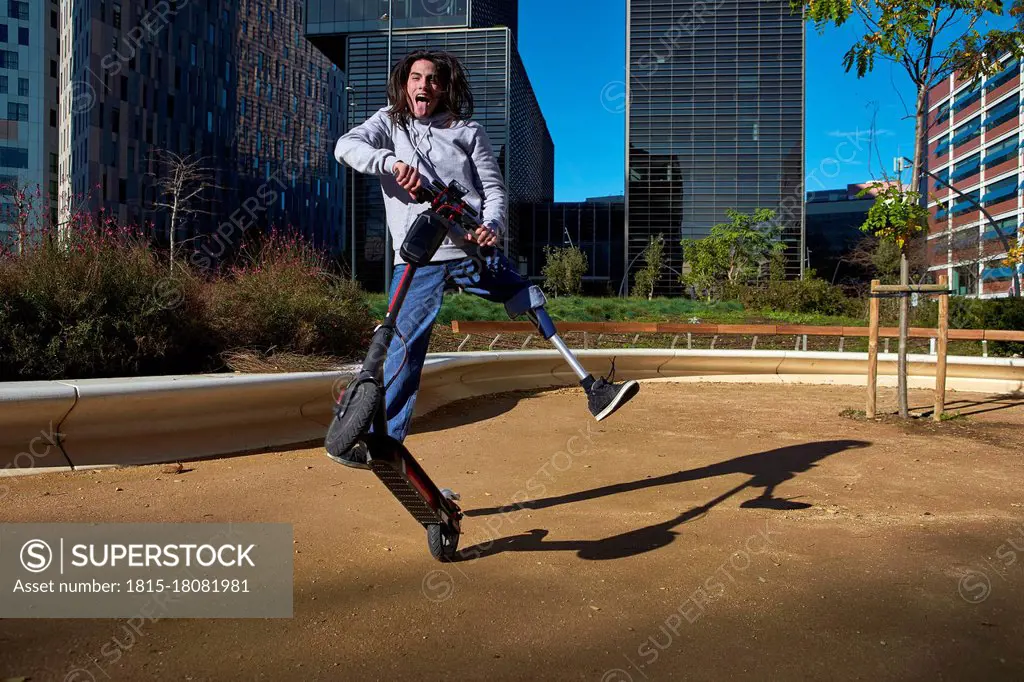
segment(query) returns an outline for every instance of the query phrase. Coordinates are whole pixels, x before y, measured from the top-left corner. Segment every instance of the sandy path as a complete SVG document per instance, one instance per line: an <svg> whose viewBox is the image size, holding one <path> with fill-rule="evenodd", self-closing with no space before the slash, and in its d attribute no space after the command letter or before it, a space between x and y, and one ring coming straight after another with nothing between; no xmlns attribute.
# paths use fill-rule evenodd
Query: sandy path
<svg viewBox="0 0 1024 682"><path fill-rule="evenodd" d="M601 424L592 422L576 389L512 395L449 406L418 422L408 444L438 481L461 492L466 510L463 561L441 565L429 558L423 533L369 473L339 468L314 450L193 463L189 472L170 476L153 467L20 478L13 482L1 512L6 521L283 522L295 524L295 617L281 620L160 620L130 638L118 620L0 620L0 678L26 676L34 680L131 680L580 679L610 682L673 679L1022 679L1024 670L1024 550L1024 519L1024 400L956 393L947 407L969 416L937 426L867 423L839 415L845 407L862 408L863 388L647 383L631 406ZM924 408L932 401L929 392L914 392L911 405ZM500 506L530 497L524 508L502 514ZM892 409L890 390L882 394L881 407Z"/></svg>

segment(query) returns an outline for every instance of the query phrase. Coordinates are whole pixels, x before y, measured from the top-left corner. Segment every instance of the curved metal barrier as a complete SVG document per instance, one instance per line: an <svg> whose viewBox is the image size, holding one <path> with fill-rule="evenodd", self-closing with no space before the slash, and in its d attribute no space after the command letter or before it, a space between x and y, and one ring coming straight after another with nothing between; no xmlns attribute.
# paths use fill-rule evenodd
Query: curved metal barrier
<svg viewBox="0 0 1024 682"><path fill-rule="evenodd" d="M212 375L0 384L0 476L87 467L148 464L277 449L323 441L334 403L355 368L339 372L255 375ZM866 353L763 351L624 350L577 351L582 364L596 375L605 373L614 357L617 378L669 381L724 381L866 385ZM514 351L431 355L425 364L416 414L420 416L458 399L509 391L579 385L556 351ZM948 357L947 389L994 393L1024 392L1024 359ZM911 388L933 388L935 356L910 355L908 366ZM879 385L895 385L896 355L882 354L879 363Z"/></svg>

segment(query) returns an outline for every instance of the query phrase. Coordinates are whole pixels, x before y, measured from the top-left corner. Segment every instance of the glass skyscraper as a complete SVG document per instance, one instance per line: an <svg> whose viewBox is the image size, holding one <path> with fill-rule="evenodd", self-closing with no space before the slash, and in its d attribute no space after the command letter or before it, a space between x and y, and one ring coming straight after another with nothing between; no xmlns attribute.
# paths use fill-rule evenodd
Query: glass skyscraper
<svg viewBox="0 0 1024 682"><path fill-rule="evenodd" d="M212 171L193 220L178 224L177 240L220 232L208 252L214 261L238 243L244 231L272 226L302 234L322 248L342 251L344 232L337 229L343 215L344 179L332 157L333 142L342 130L342 74L303 37L305 2L252 0L177 3L106 0L64 0L61 4L61 99L60 126L61 214L66 217L76 210L105 210L123 224L152 223L152 236L157 242L168 237L168 212L154 204L160 200L156 179L167 170L157 159L162 150L201 158Z"/></svg>
<svg viewBox="0 0 1024 682"><path fill-rule="evenodd" d="M424 0L420 2L390 2L378 0L311 0L306 33L311 41L342 68L348 79L346 129L358 125L386 104L386 81L389 73L387 21L381 17L393 3L392 65L416 49L444 50L457 56L467 69L475 103L474 119L486 129L505 179L508 192L508 228L503 248L514 263L518 257L518 205L554 200L554 145L515 44L517 3L509 0ZM383 284L386 226L379 182L375 177L350 173L350 201L355 210L348 215L348 229L355 234L354 257L357 278L372 289Z"/></svg>
<svg viewBox="0 0 1024 682"><path fill-rule="evenodd" d="M804 24L801 16L791 14L789 0L627 0L626 195L626 271L631 275L644 265L640 256L653 235L663 234L669 271L658 289L661 294L680 294L684 290L678 278L683 268L681 240L705 237L713 224L726 221L726 208L749 212L757 208L776 209L783 229L789 274L796 276L803 272L804 232L803 188L804 148Z"/></svg>

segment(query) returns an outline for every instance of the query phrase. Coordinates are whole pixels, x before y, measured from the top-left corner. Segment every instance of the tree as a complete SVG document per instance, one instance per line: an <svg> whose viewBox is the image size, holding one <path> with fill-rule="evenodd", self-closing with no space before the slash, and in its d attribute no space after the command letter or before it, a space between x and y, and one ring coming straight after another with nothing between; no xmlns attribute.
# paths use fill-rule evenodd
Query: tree
<svg viewBox="0 0 1024 682"><path fill-rule="evenodd" d="M843 57L847 72L855 69L859 78L873 70L878 58L899 66L906 72L915 89L915 127L914 152L910 183L905 195L888 197L905 206L908 200L919 201L927 143L927 95L930 89L956 72L970 81L995 73L999 67L999 58L1008 52L1019 58L1024 54L1023 33L1017 28L1011 31L990 30L983 35L976 28L984 19L1004 15L1004 3L1000 0L790 0L793 11L799 11L822 32L827 25L842 26L853 17L860 23L860 36ZM906 346L909 329L909 300L905 295L900 302L900 319L898 399L900 415L907 418ZM901 253L900 284L909 284L908 243L919 231L912 226L898 227L886 218L875 226L890 232ZM1010 14L1020 16L1024 0L1014 0ZM907 210L907 219L917 215Z"/></svg>
<svg viewBox="0 0 1024 682"><path fill-rule="evenodd" d="M637 272L632 296L646 298L651 301L657 283L661 276L664 265L664 236L659 234L651 239L643 254L645 261L645 267Z"/></svg>
<svg viewBox="0 0 1024 682"><path fill-rule="evenodd" d="M732 222L715 224L707 237L699 240L683 240L684 261L689 267L689 272L683 275L682 283L691 286L710 301L718 297L726 284L736 285L759 277L763 267L784 250L781 240L781 225L776 219L774 210L757 208L750 216L730 208L725 212Z"/></svg>
<svg viewBox="0 0 1024 682"><path fill-rule="evenodd" d="M21 255L33 240L38 240L51 225L52 215L50 198L44 194L38 183L34 186L15 177L9 181L0 183L0 222L6 222L13 227L13 252ZM0 249L5 247L0 239Z"/></svg>
<svg viewBox="0 0 1024 682"><path fill-rule="evenodd" d="M1002 263L1018 272L1024 265L1024 227L1021 227L1018 234L1016 246L1011 247L1006 258ZM1019 296L1023 293L1018 290L1016 293Z"/></svg>
<svg viewBox="0 0 1024 682"><path fill-rule="evenodd" d="M546 261L541 273L545 280L545 289L556 298L561 294L570 295L578 295L582 290L582 278L589 268L587 256L579 249L575 247L553 248L545 245L544 250Z"/></svg>
<svg viewBox="0 0 1024 682"><path fill-rule="evenodd" d="M213 183L214 170L204 165L205 158L192 155L183 156L165 149L158 149L153 152L157 162L162 168L162 172L154 175L154 181L160 197L153 205L170 210L169 237L170 251L169 255L170 269L173 274L176 245L177 229L180 223L191 219L198 214L210 214L200 208L203 193L208 189L218 188Z"/></svg>

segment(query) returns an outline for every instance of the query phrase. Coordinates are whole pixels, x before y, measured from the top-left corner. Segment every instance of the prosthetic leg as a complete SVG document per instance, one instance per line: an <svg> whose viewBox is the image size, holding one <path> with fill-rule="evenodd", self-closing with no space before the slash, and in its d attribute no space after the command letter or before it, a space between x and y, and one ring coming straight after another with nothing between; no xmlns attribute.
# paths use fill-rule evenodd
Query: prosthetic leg
<svg viewBox="0 0 1024 682"><path fill-rule="evenodd" d="M505 305L506 311L513 320L524 313L537 328L539 333L555 347L577 376L588 396L589 407L595 418L599 421L610 415L622 405L638 393L640 385L634 379L618 385L613 383L614 373L614 363L609 377L596 379L585 370L558 334L554 323L545 310L546 297L540 288L534 285L524 290Z"/></svg>

